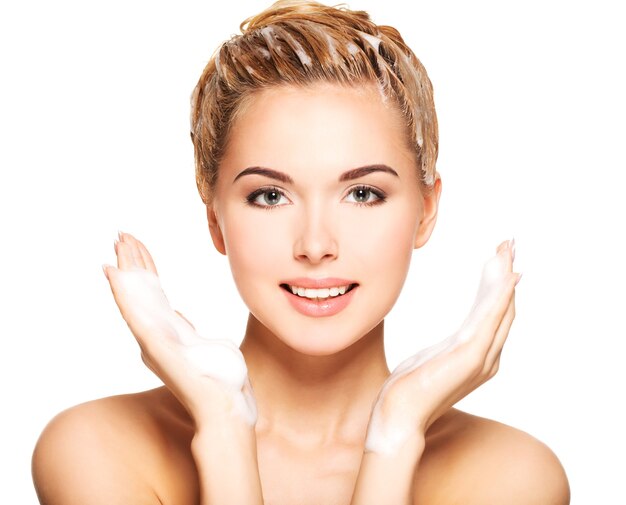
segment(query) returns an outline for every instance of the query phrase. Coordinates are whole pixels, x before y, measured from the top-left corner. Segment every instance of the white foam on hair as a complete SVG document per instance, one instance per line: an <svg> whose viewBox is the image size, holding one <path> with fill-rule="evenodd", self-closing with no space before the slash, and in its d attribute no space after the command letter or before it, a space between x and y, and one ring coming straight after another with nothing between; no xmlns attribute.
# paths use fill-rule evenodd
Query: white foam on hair
<svg viewBox="0 0 626 505"><path fill-rule="evenodd" d="M264 38L266 39L275 37L275 32L273 26L268 25L261 28L260 31Z"/></svg>
<svg viewBox="0 0 626 505"><path fill-rule="evenodd" d="M347 45L348 52L353 56L357 54L360 50L360 49L355 43L351 42L350 41Z"/></svg>
<svg viewBox="0 0 626 505"><path fill-rule="evenodd" d="M419 118L415 118L415 119L416 141L419 147L423 147L423 141L422 124L421 120Z"/></svg>
<svg viewBox="0 0 626 505"><path fill-rule="evenodd" d="M287 40L296 54L300 62L304 66L312 66L312 59L304 49L297 39L296 39L287 31L283 30L282 36L287 42Z"/></svg>
<svg viewBox="0 0 626 505"><path fill-rule="evenodd" d="M230 50L233 59L236 59L241 57L242 55L242 51L238 44L229 44L228 46Z"/></svg>
<svg viewBox="0 0 626 505"><path fill-rule="evenodd" d="M280 29L280 34L285 43L291 46L296 55L303 66L310 67L313 63L311 58L297 39L296 39L287 31L279 27L276 27ZM266 42L269 47L273 47L277 52L281 52L281 48L280 44L276 42L277 38L276 28L272 26L265 26L260 31Z"/></svg>
<svg viewBox="0 0 626 505"><path fill-rule="evenodd" d="M265 26L259 30L266 43L269 48L274 48L277 52L281 52L279 46L275 42L276 36L274 28L271 26Z"/></svg>
<svg viewBox="0 0 626 505"><path fill-rule="evenodd" d="M356 30L362 38L370 44L375 50L378 54L380 43L383 41L378 37L374 36L365 32L360 31Z"/></svg>
<svg viewBox="0 0 626 505"><path fill-rule="evenodd" d="M321 31L325 38L327 42L328 49L332 59L335 64L341 64L342 59L338 51L334 40L327 32L327 31L322 29Z"/></svg>
<svg viewBox="0 0 626 505"><path fill-rule="evenodd" d="M431 186L433 185L435 181L435 177L433 173L427 173L426 170L422 169L422 170L424 173L424 183L429 186Z"/></svg>
<svg viewBox="0 0 626 505"><path fill-rule="evenodd" d="M193 90L190 99L191 104L192 104L189 117L190 123L190 131L193 135L195 133L194 128L194 119L195 105L198 99L198 96L200 92L200 88L197 84Z"/></svg>
<svg viewBox="0 0 626 505"><path fill-rule="evenodd" d="M311 66L312 62L311 58L308 55L300 45L300 49L296 49L296 53L302 65L307 66Z"/></svg>
<svg viewBox="0 0 626 505"><path fill-rule="evenodd" d="M220 59L220 51L217 51L214 61L215 63L216 73L219 75L223 75L221 70Z"/></svg>

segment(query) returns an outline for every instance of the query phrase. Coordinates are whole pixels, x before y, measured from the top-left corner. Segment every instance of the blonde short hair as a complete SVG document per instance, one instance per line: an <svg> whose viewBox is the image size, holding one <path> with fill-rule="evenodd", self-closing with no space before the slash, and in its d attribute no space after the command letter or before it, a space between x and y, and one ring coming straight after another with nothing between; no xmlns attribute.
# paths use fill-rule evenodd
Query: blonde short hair
<svg viewBox="0 0 626 505"><path fill-rule="evenodd" d="M374 25L367 12L350 10L343 5L331 7L313 1L279 0L262 12L245 20L240 27L242 34L234 36L219 46L206 66L192 95L191 136L194 147L197 186L203 202L209 204L218 176L218 166L226 148L231 127L256 92L275 86L304 86L320 82L327 82L355 86L372 83L377 85L384 99L391 99L406 120L408 142L416 156L419 179L424 189L431 189L435 179L435 167L438 151L438 131L432 86L425 69L394 27Z"/></svg>

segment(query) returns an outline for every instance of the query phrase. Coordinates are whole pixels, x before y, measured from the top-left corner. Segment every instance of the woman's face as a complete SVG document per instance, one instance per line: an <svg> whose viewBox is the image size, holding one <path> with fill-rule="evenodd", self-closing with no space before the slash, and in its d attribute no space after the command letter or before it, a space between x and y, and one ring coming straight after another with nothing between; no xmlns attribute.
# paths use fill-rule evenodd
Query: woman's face
<svg viewBox="0 0 626 505"><path fill-rule="evenodd" d="M396 109L384 103L375 85L351 88L328 84L318 84L306 88L284 87L266 90L257 95L233 127L230 141L221 165L212 205L207 209L212 237L217 248L228 256L237 288L253 316L278 338L293 349L309 355L331 355L351 345L379 324L395 303L406 277L413 249L422 245L428 240L436 219L440 181L431 196L423 197L419 187L414 156L406 145L403 119Z"/></svg>

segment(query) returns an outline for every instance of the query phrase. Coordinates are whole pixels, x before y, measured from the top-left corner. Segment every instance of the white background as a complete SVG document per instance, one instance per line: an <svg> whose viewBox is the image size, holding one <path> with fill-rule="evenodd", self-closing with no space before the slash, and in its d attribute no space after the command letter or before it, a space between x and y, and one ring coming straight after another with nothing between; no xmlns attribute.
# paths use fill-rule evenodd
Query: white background
<svg viewBox="0 0 626 505"><path fill-rule="evenodd" d="M460 324L471 304L482 265L499 242L514 235L517 243L516 269L525 273L517 291L517 316L497 377L461 403L463 409L519 427L547 443L559 456L569 476L575 504L619 502L623 493L624 415L618 412L624 385L625 294L623 173L625 169L624 28L617 1L573 2L423 1L419 2L354 0L349 7L368 10L376 22L396 26L427 68L435 88L441 139L439 165L444 187L438 224L430 243L417 253L402 297L388 319L388 347L390 367L432 341L445 337ZM52 415L72 405L102 396L142 390L160 384L141 363L136 344L118 313L100 266L114 261L113 242L118 228L136 234L153 253L169 298L201 331L215 326L217 334L241 341L246 313L231 280L226 260L213 250L195 185L189 127L189 94L217 44L238 32L239 22L270 4L263 1L239 1L235 7L206 1L148 2L112 0L108 2L58 0L4 3L0 10L1 91L0 98L1 333L0 364L2 403L0 442L0 503L37 503L30 479L30 456L38 435Z"/></svg>

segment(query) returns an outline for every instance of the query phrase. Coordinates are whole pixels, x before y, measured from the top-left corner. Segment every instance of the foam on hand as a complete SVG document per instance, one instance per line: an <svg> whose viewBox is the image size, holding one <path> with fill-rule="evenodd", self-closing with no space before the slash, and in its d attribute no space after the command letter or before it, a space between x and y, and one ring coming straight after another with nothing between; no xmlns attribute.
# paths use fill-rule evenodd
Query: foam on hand
<svg viewBox="0 0 626 505"><path fill-rule="evenodd" d="M215 379L231 391L234 397L233 403L236 415L240 416L246 423L252 425L256 424L257 414L256 405L249 380L247 368L243 355L237 346L229 340L221 339L208 339L201 337L189 323L172 309L162 289L157 275L142 268L133 268L125 270L116 269L114 277L116 299L123 304L122 312L125 319L130 320L137 331L151 331L154 338L169 338L181 345L181 353L189 365L199 375ZM125 312L131 311L132 315Z"/></svg>
<svg viewBox="0 0 626 505"><path fill-rule="evenodd" d="M508 271L507 258L502 254L497 254L484 265L479 286L474 303L469 314L457 332L440 342L421 351L400 363L394 370L383 386L372 412L365 442L365 450L380 454L391 455L395 454L416 430L407 419L397 418L393 420L385 419L380 407L381 401L394 382L413 371L435 357L449 352L473 336L478 325L497 301L506 285ZM428 384L429 376L419 378L423 383ZM440 369L437 373L446 373L445 369ZM418 402L419 398L414 399Z"/></svg>

